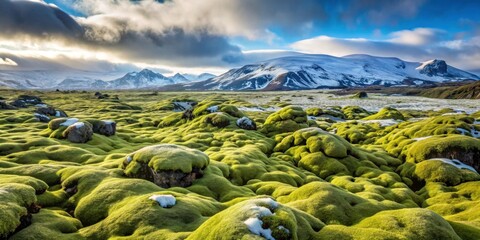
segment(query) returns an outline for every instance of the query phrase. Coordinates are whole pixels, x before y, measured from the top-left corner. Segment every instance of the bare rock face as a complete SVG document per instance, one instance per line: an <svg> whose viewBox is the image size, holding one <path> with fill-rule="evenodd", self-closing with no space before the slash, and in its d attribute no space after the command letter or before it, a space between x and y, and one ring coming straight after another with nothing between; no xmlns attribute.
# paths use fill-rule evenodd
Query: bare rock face
<svg viewBox="0 0 480 240"><path fill-rule="evenodd" d="M445 61L443 60L438 60L436 59L431 62L425 65L420 71L420 73L425 74L429 76L442 76L447 74L448 73L447 70L448 67Z"/></svg>
<svg viewBox="0 0 480 240"><path fill-rule="evenodd" d="M130 177L141 178L150 181L163 188L178 187L187 187L193 184L195 180L203 176L203 170L207 167L209 160L207 155L200 151L181 146L170 144L160 144L143 148L127 156L121 167L123 168L126 175Z"/></svg>
<svg viewBox="0 0 480 240"><path fill-rule="evenodd" d="M63 133L63 137L67 138L70 142L75 143L85 143L92 139L93 133L92 125L90 123L86 122L76 122L68 127Z"/></svg>

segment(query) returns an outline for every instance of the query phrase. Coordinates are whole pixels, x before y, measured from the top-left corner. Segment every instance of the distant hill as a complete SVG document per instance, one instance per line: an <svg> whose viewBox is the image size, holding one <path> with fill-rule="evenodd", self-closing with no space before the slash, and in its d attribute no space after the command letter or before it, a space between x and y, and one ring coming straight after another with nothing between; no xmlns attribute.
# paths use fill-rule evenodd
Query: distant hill
<svg viewBox="0 0 480 240"><path fill-rule="evenodd" d="M439 87L425 90L420 93L421 96L429 97L433 98L454 99L480 99L480 80L479 82L475 82L462 86Z"/></svg>

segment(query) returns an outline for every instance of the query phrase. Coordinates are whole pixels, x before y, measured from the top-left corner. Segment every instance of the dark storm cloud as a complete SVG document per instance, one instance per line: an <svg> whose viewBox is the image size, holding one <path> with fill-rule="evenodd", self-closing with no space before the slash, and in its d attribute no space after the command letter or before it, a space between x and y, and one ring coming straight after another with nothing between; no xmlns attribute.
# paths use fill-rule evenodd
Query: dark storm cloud
<svg viewBox="0 0 480 240"><path fill-rule="evenodd" d="M56 35L60 35L72 37L79 36L83 33L82 27L70 16L58 8L40 2L30 1L22 1L0 0L0 24L1 34L23 34L37 36Z"/></svg>

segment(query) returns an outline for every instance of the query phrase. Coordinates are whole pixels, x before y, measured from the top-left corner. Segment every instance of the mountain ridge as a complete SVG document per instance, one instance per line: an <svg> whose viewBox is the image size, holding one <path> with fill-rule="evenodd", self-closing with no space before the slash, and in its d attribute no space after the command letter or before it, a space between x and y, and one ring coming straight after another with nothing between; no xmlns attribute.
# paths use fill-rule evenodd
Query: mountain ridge
<svg viewBox="0 0 480 240"><path fill-rule="evenodd" d="M445 61L436 59L424 62L409 62L393 57L381 57L359 54L337 57L319 54L315 55L303 55L277 58L253 64L245 65L239 68L232 69L217 77L201 82L186 85L185 87L191 90L295 90L325 88L338 88L375 85L391 86L398 85L420 85L428 83L468 80L480 80L477 75L447 65Z"/></svg>

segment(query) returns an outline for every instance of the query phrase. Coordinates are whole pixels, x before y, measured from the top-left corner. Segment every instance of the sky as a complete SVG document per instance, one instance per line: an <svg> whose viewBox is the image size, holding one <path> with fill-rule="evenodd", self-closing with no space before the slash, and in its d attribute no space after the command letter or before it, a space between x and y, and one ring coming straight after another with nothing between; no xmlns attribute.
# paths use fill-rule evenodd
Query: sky
<svg viewBox="0 0 480 240"><path fill-rule="evenodd" d="M378 0L152 0L0 0L0 69L52 69L61 68L94 71L127 71L144 68L150 68L163 73L172 74L176 72L189 73L209 72L219 74L231 68L272 58L305 53L341 56L352 54L367 54L376 56L395 57L408 61L420 62L432 59L443 59L453 66L480 74L480 0L404 0L400 1Z"/></svg>

